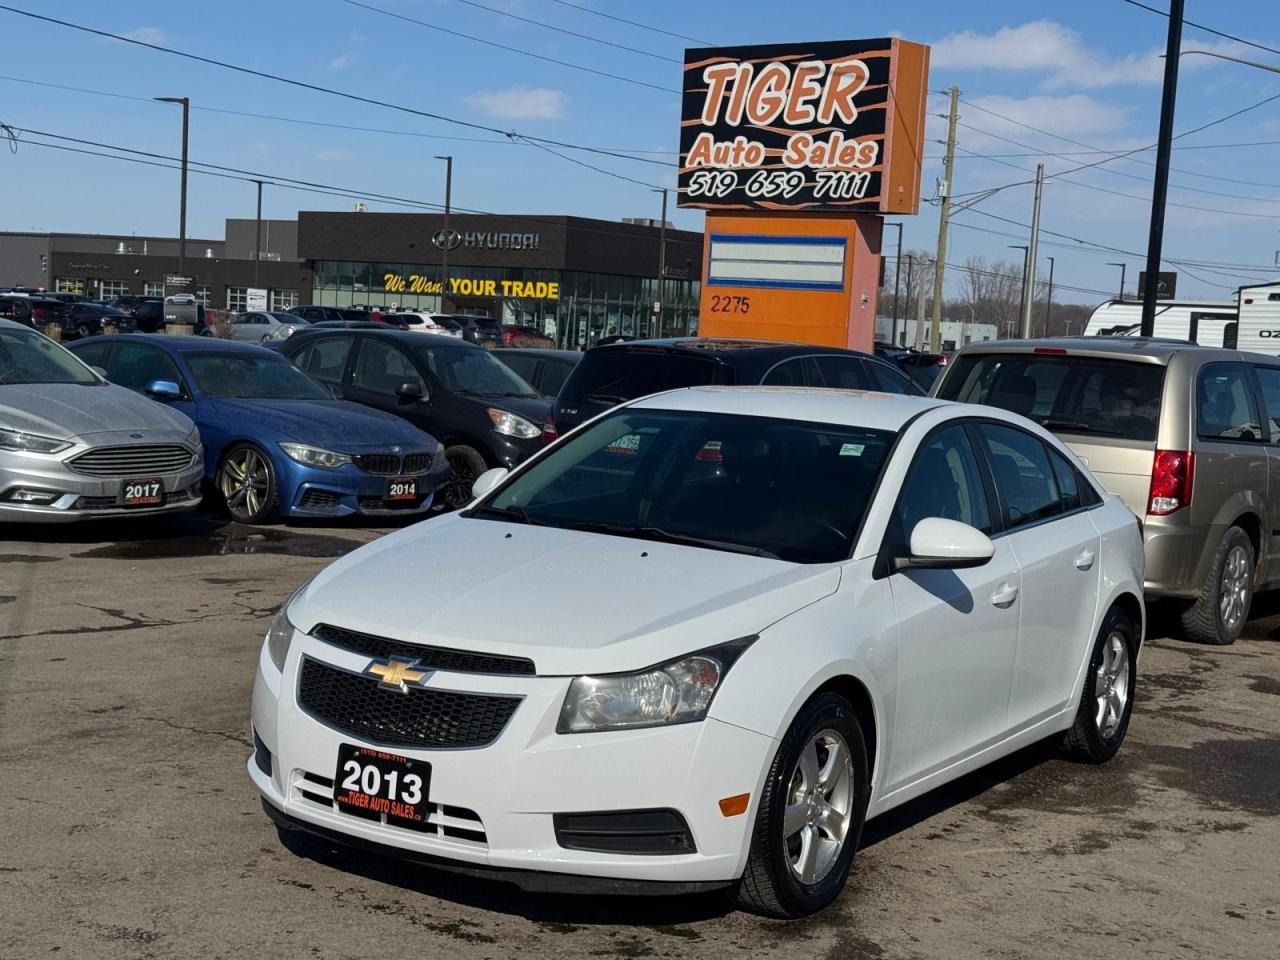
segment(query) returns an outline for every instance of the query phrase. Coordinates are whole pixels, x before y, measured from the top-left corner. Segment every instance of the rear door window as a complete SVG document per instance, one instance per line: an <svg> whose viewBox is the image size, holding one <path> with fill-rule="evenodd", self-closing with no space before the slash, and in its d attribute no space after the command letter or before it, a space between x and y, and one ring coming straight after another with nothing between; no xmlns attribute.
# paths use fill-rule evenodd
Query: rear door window
<svg viewBox="0 0 1280 960"><path fill-rule="evenodd" d="M1238 363L1214 363L1205 365L1200 371L1197 387L1197 434L1202 439L1259 442L1264 437L1246 364Z"/></svg>
<svg viewBox="0 0 1280 960"><path fill-rule="evenodd" d="M315 378L337 383L342 380L346 365L353 341L351 337L334 337L320 340L314 344L303 368Z"/></svg>
<svg viewBox="0 0 1280 960"><path fill-rule="evenodd" d="M839 389L871 389L871 383L861 359L857 357L834 355L816 357L816 363L826 386Z"/></svg>
<svg viewBox="0 0 1280 960"><path fill-rule="evenodd" d="M1259 384L1265 409L1263 412L1269 423L1271 442L1275 444L1280 444L1280 367L1255 365L1253 369Z"/></svg>
<svg viewBox="0 0 1280 960"><path fill-rule="evenodd" d="M1063 507L1055 477L1044 444L1038 438L1011 427L985 422L978 427L986 445L1005 527L1011 529L1042 520L1062 512Z"/></svg>
<svg viewBox="0 0 1280 960"><path fill-rule="evenodd" d="M798 357L780 362L768 371L762 381L762 385L781 386L816 387L825 385L813 357Z"/></svg>
<svg viewBox="0 0 1280 960"><path fill-rule="evenodd" d="M957 358L939 387L938 398L995 406L1029 417L1056 433L1107 436L1153 444L1157 435L1165 369L1164 365L1070 355L1007 353L967 354Z"/></svg>
<svg viewBox="0 0 1280 960"><path fill-rule="evenodd" d="M915 396L921 396L926 393L901 372L887 363L876 361L866 361L865 365L870 375L874 388L885 392Z"/></svg>

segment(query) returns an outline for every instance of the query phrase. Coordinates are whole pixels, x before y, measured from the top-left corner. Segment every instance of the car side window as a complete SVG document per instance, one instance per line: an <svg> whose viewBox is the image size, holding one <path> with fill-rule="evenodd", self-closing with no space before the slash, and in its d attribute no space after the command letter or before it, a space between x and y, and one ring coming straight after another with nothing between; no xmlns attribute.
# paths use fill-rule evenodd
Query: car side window
<svg viewBox="0 0 1280 960"><path fill-rule="evenodd" d="M407 357L397 347L375 340L366 340L362 342L351 385L386 395L394 395L400 385L408 381L420 382L421 378Z"/></svg>
<svg viewBox="0 0 1280 960"><path fill-rule="evenodd" d="M534 356L505 354L501 358L505 364L527 382L533 384L539 359Z"/></svg>
<svg viewBox="0 0 1280 960"><path fill-rule="evenodd" d="M822 381L812 358L798 357L780 362L767 372L762 381L762 385L773 386L796 386L805 387L822 385Z"/></svg>
<svg viewBox="0 0 1280 960"><path fill-rule="evenodd" d="M112 343L101 341L87 344L74 350L75 355L84 363L91 366L105 367L104 361Z"/></svg>
<svg viewBox="0 0 1280 960"><path fill-rule="evenodd" d="M866 361L865 364L870 376L874 388L884 392L914 396L922 396L926 393L921 389L903 373L886 363L878 361Z"/></svg>
<svg viewBox="0 0 1280 960"><path fill-rule="evenodd" d="M1082 496L1082 487L1086 485L1075 469L1066 458L1050 447L1048 451L1055 480L1060 494L1063 510L1067 512L1079 509L1082 505L1086 505Z"/></svg>
<svg viewBox="0 0 1280 960"><path fill-rule="evenodd" d="M176 365L170 357L159 349L138 343L123 342L117 345L108 365L108 379L115 384L141 392L156 380L172 381L182 386L183 380Z"/></svg>
<svg viewBox="0 0 1280 960"><path fill-rule="evenodd" d="M341 382L353 342L351 337L334 337L320 340L312 346L310 354L303 369L317 379Z"/></svg>
<svg viewBox="0 0 1280 960"><path fill-rule="evenodd" d="M1274 367L1255 364L1253 368L1261 390L1264 408L1264 414L1270 422L1271 443L1280 445L1280 367Z"/></svg>
<svg viewBox="0 0 1280 960"><path fill-rule="evenodd" d="M989 534L992 530L986 495L976 457L964 426L954 425L943 429L932 435L920 448L907 476L897 507L897 518L903 538L909 543L911 531L923 518L938 517L962 522Z"/></svg>
<svg viewBox="0 0 1280 960"><path fill-rule="evenodd" d="M573 368L572 364L558 362L551 360L545 360L542 369L542 381L540 385L541 392L548 396L557 396L565 381Z"/></svg>
<svg viewBox="0 0 1280 960"><path fill-rule="evenodd" d="M1261 442L1262 430L1246 366L1241 363L1212 363L1204 366L1199 373L1197 388L1197 434L1202 439Z"/></svg>
<svg viewBox="0 0 1280 960"><path fill-rule="evenodd" d="M1044 444L1037 438L1020 430L996 424L984 423L979 428L987 449L1005 527L1012 529L1056 515L1062 511L1062 502Z"/></svg>
<svg viewBox="0 0 1280 960"><path fill-rule="evenodd" d="M817 366L827 387L842 389L869 389L871 384L860 358L834 355L816 357Z"/></svg>

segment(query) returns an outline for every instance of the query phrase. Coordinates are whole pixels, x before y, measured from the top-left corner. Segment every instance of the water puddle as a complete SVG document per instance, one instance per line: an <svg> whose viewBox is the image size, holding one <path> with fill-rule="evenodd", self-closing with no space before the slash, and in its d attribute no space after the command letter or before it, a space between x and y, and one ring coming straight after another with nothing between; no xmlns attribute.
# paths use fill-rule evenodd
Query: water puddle
<svg viewBox="0 0 1280 960"><path fill-rule="evenodd" d="M319 558L340 557L361 545L359 541L332 536L300 534L284 530L251 528L233 524L208 533L157 539L113 542L72 554L75 558L131 560L171 559L207 556L256 554Z"/></svg>

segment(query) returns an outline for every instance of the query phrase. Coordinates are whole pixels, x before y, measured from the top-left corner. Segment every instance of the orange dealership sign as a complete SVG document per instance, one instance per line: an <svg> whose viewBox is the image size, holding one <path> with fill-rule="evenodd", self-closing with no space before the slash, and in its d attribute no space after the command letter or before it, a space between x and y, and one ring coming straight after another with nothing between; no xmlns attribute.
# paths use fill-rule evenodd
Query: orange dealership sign
<svg viewBox="0 0 1280 960"><path fill-rule="evenodd" d="M812 43L690 49L685 54L680 150L679 205L687 207L729 210L817 210L911 214L918 212L929 55L928 47L896 38Z"/></svg>

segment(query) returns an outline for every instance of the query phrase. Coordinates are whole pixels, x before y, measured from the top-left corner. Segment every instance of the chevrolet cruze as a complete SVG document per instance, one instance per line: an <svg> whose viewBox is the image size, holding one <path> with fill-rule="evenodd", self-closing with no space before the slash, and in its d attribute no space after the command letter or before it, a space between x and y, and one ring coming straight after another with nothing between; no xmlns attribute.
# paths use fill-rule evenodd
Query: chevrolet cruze
<svg viewBox="0 0 1280 960"><path fill-rule="evenodd" d="M342 558L299 589L281 609L260 652L252 703L254 750L247 769L278 827L447 869L497 876L530 889L685 892L726 887L748 909L778 917L799 917L832 902L846 881L865 821L1031 742L1053 737L1076 759L1101 763L1117 751L1129 725L1143 625L1141 536L1133 513L1099 486L1067 448L1036 424L1001 410L886 394L782 388L699 388L664 393L618 407L575 430L509 475L497 468L481 477L469 508L391 534ZM448 578L420 577L422 563L448 557Z"/></svg>

